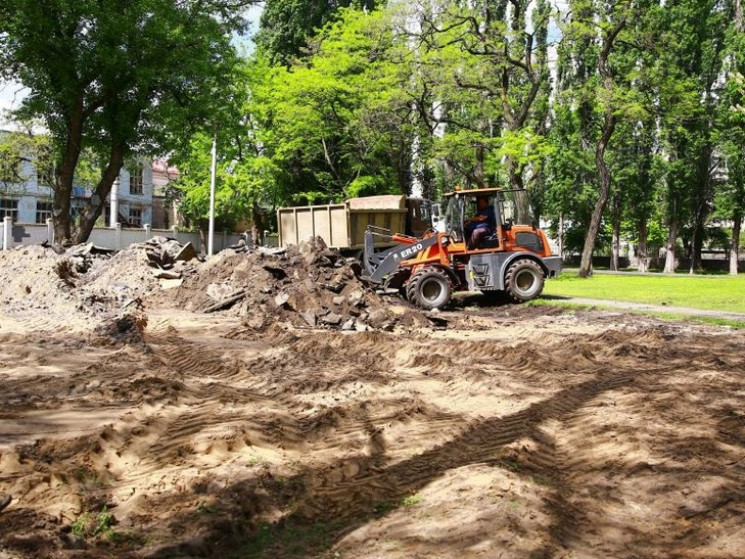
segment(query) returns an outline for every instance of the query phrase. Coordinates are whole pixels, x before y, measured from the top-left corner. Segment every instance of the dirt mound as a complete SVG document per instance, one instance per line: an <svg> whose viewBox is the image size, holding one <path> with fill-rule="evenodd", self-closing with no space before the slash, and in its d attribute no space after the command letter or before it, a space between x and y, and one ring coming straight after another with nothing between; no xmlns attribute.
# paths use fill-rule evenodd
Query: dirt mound
<svg viewBox="0 0 745 559"><path fill-rule="evenodd" d="M81 245L60 253L54 250L40 246L29 246L0 254L0 282L3 286L0 302L4 315L22 321L36 331L95 332L98 337L107 331L107 325L121 323L112 330L117 332L114 340L121 341L129 336L122 337L121 321L136 309L138 316L131 321L132 326L145 322L140 300L160 287L140 246L134 246L115 254L105 249L97 249L91 245Z"/></svg>
<svg viewBox="0 0 745 559"><path fill-rule="evenodd" d="M104 320L94 329L91 344L96 345L136 345L145 346L144 332L148 322L148 318L142 307L141 301L137 299L113 316Z"/></svg>
<svg viewBox="0 0 745 559"><path fill-rule="evenodd" d="M327 328L347 331L390 330L396 327L429 327L432 323L424 314L404 305L392 305L367 288L358 278L361 269L357 260L345 258L337 251L329 250L320 238L288 249L227 250L202 263L189 245L182 246L173 239L156 237L117 252L91 245L80 245L66 250L32 246L0 254L0 281L4 287L0 300L5 315L33 325L32 330L90 333L92 343L141 343L147 308L180 309L201 313L219 312L225 315L244 317L243 328L226 333L231 337L247 339L264 334L277 334L278 323L293 328Z"/></svg>
<svg viewBox="0 0 745 559"><path fill-rule="evenodd" d="M175 307L197 312L222 312L232 316L245 316L246 332L262 332L278 321L300 328L322 327L349 331L375 329L390 330L397 326L421 327L431 325L430 321L423 313L407 307L391 305L366 287L358 278L360 271L359 263L354 259L345 258L337 251L329 250L319 237L309 242L281 250L234 251L227 250L197 267L192 274L185 276L182 286L153 296L151 303L162 308Z"/></svg>
<svg viewBox="0 0 745 559"><path fill-rule="evenodd" d="M449 328L400 334L382 331L336 332L292 326L312 286L319 301L347 298L338 314L354 309L371 314L385 302L362 288L366 307L348 305L359 282L344 275L354 264L324 251L225 254L207 263L183 264L183 288L165 290L148 276L149 293L135 278L151 268L139 252L90 256L86 273L62 255L35 255L35 249L23 255L30 275L1 294L18 304L54 307L60 292L87 309L70 317L94 316L86 336L67 336L68 329L39 335L29 318L1 320L0 344L3 403L0 413L0 491L14 497L0 516L0 558L199 557L353 557L358 558L539 556L618 557L742 557L745 498L744 332L662 322L635 316L595 311L539 314L529 306L440 312ZM212 314L180 312L189 303L198 311L224 302L238 290L267 297L262 311L246 294ZM168 307L141 312L133 295L140 292ZM408 309L385 308L401 321L415 315ZM224 297L204 296L205 290L223 286ZM322 285L346 281L338 294ZM66 319L45 310L49 323Z"/></svg>

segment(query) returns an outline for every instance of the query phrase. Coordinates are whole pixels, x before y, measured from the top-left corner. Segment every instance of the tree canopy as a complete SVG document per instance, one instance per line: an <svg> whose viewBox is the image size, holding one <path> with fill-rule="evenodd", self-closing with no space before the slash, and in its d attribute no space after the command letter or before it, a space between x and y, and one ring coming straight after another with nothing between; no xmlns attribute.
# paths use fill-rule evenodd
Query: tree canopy
<svg viewBox="0 0 745 559"><path fill-rule="evenodd" d="M103 208L103 202L126 159L133 154L167 151L183 129L210 118L210 109L218 104L225 84L230 83L236 57L231 42L231 32L242 30L244 23L237 13L247 2L232 0L192 1L130 0L7 0L0 5L0 59L4 76L18 80L31 91L18 112L23 116L41 118L52 135L56 162L53 217L57 239L85 239ZM93 149L105 162L97 185L81 216L74 236L70 215L70 201L73 179L82 149Z"/></svg>

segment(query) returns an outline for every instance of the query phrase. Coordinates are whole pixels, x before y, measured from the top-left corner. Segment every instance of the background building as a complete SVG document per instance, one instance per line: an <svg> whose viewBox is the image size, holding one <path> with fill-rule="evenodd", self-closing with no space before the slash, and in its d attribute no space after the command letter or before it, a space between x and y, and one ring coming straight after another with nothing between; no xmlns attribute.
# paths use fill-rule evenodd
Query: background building
<svg viewBox="0 0 745 559"><path fill-rule="evenodd" d="M146 159L139 159L128 163L123 167L107 201L99 225L104 226L113 226L118 222L124 227L141 227L147 223L155 228L166 228L176 223L172 216L168 216L164 209L165 188L176 170L158 162L154 163ZM16 224L44 224L52 215L52 206L54 171L32 155L22 154L17 151L0 149L0 218L11 217ZM75 179L71 203L71 214L75 217L81 210L92 193L91 186ZM0 131L0 137L17 133Z"/></svg>

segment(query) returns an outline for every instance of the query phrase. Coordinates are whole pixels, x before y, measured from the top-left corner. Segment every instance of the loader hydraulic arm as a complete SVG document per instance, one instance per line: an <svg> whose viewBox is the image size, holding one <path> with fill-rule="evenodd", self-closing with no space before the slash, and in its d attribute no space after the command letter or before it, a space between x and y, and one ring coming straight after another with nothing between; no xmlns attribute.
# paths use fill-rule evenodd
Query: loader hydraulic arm
<svg viewBox="0 0 745 559"><path fill-rule="evenodd" d="M423 239L402 235L391 235L391 238L400 244L378 253L374 253L374 246L375 228L368 227L365 236L364 260L365 280L371 283L378 284L382 283L385 277L397 270L401 261L412 259L421 252L437 243L438 237L434 235Z"/></svg>

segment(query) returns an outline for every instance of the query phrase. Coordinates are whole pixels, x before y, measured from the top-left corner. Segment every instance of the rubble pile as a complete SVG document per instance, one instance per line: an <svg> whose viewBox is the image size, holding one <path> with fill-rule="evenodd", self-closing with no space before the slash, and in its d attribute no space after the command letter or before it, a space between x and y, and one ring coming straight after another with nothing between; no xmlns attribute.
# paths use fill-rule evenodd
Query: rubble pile
<svg viewBox="0 0 745 559"><path fill-rule="evenodd" d="M137 246L143 248L147 257L150 266L154 268L156 277L160 279L180 279L183 273L185 263L193 260L198 257L196 250L190 242L182 245L174 239L160 236L156 236Z"/></svg>
<svg viewBox="0 0 745 559"><path fill-rule="evenodd" d="M26 246L15 250L0 252L0 305L4 312L13 311L44 310L53 306L64 307L75 307L68 290L77 282L78 273L74 262L63 254L62 255L41 246Z"/></svg>
<svg viewBox="0 0 745 559"><path fill-rule="evenodd" d="M115 250L96 246L92 243L74 246L62 253L66 256L66 261L69 261L75 272L82 274L87 272L93 264L96 257L104 258L108 258L115 254ZM55 252L60 255L58 248Z"/></svg>
<svg viewBox="0 0 745 559"><path fill-rule="evenodd" d="M371 329L391 329L397 325L414 326L431 325L425 315L410 308L392 305L368 289L358 278L361 270L356 259L345 258L337 251L329 250L321 238L314 239L286 249L227 250L201 265L197 273L188 277L178 289L172 290L172 299L160 304L181 306L188 310L199 312L223 312L245 317L246 327L260 331L277 321L283 321L300 328L320 327L350 331L363 331Z"/></svg>
<svg viewBox="0 0 745 559"><path fill-rule="evenodd" d="M57 247L27 246L0 254L0 280L3 286L0 302L5 313L22 318L23 312L40 311L52 320L76 322L100 338L108 337L128 343L140 342L147 319L145 312L148 308L177 309L205 313L218 312L243 317L246 332L273 332L278 324L293 328L326 328L346 331L389 330L397 326L429 326L431 321L421 312L385 301L358 280L361 270L358 262L328 248L320 238L285 249L250 248L243 242L206 261L200 260L193 247L165 237L156 237L117 252L88 244L61 250Z"/></svg>
<svg viewBox="0 0 745 559"><path fill-rule="evenodd" d="M34 316L44 316L39 328L54 328L63 323L72 331L97 332L98 337L106 337L107 328L112 328L121 334L124 330L134 332L136 338L146 322L140 302L153 292L162 289L158 275L165 268L175 269L176 264L186 267L184 259L189 247L175 246L170 239L161 238L133 246L119 252L89 244L74 246L66 249L57 245L25 246L9 251L0 252L0 282L3 286L0 298L3 313L24 320ZM126 333L115 337L122 340L135 339ZM153 264L150 253L160 256Z"/></svg>

